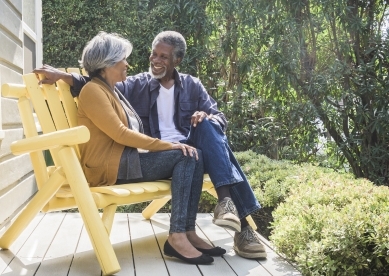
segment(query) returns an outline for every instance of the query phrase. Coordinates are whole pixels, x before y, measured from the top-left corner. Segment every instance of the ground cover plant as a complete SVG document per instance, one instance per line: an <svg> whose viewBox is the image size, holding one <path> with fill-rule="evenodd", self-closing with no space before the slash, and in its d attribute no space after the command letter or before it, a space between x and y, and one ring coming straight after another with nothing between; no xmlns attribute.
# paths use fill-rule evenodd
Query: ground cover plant
<svg viewBox="0 0 389 276"><path fill-rule="evenodd" d="M389 275L389 189L383 186L377 187L367 180L341 176L334 173L328 175L317 171L312 175L300 175L300 185L294 187L287 198L276 209L272 214L274 219L272 226L273 231L270 238L279 251L298 264L299 269L306 275Z"/></svg>
<svg viewBox="0 0 389 276"><path fill-rule="evenodd" d="M293 262L304 275L389 275L389 189L385 186L376 186L371 182L365 179L357 179L351 174L334 172L333 170L307 164L297 165L287 161L274 161L262 155L257 155L251 151L236 153L258 199L265 208L262 213L254 217L259 227L259 232L268 237L276 247L277 251Z"/></svg>

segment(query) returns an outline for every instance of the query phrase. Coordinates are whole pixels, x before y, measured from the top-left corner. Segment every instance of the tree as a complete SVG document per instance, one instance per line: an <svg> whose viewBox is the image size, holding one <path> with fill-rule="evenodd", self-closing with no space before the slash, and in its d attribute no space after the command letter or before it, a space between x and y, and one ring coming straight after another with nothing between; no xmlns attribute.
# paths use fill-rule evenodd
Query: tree
<svg viewBox="0 0 389 276"><path fill-rule="evenodd" d="M389 156L388 151L389 128L388 105L388 45L382 31L384 17L387 7L387 1L346 1L286 0L265 2L262 9L269 15L264 22L269 28L270 35L273 39L266 52L269 71L262 71L263 82L271 82L272 94L277 95L280 89L289 102L304 102L317 117L323 123L341 158L345 158L356 177L365 177L379 184L388 183ZM315 121L306 121L301 117L305 125L313 124Z"/></svg>
<svg viewBox="0 0 389 276"><path fill-rule="evenodd" d="M208 23L205 19L206 0L189 1L171 0L167 1L157 0L102 0L98 1L88 0L71 0L67 1L43 0L43 42L44 62L56 67L77 67L83 49L87 42L100 31L115 32L130 40L134 47L133 52L129 59L130 68L128 73L133 74L148 70L149 63L148 58L150 54L152 39L162 30L178 30L186 37L188 44L188 56L183 65L189 72L196 74L196 63L203 53L204 41L208 34L206 31Z"/></svg>
<svg viewBox="0 0 389 276"><path fill-rule="evenodd" d="M389 157L387 144L389 139L388 96L388 41L383 29L388 6L385 0L358 1L354 0L280 0L260 1L238 0L133 0L67 1L43 0L44 62L58 67L77 66L84 44L101 30L120 33L133 43L135 49L129 59L130 66L129 75L148 70L148 58L153 37L162 30L175 30L181 32L187 40L188 48L187 55L180 67L181 71L198 76L229 119L228 136L234 150L245 150L250 149L276 159L288 159L298 162L312 162L339 169L348 168L358 177L365 177L379 184L388 184Z"/></svg>

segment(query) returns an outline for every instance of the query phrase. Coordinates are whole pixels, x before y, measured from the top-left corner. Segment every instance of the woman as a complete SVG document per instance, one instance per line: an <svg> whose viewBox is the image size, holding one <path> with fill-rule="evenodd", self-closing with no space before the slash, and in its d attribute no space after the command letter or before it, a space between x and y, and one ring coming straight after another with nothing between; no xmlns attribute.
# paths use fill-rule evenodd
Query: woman
<svg viewBox="0 0 389 276"><path fill-rule="evenodd" d="M130 42L116 34L109 34L102 32L89 41L83 51L81 63L91 77L91 81L84 86L79 96L78 113L78 125L85 125L89 129L91 138L86 144L80 145L81 157L81 163L86 176L91 186L110 185L146 181L150 181L172 177L172 208L169 235L164 247L164 254L178 258L192 264L206 264L214 261L210 255L217 256L224 254L225 250L219 247L214 248L198 237L195 231L196 214L202 187L203 175L203 166L201 152L188 145L163 141L144 135L141 120L131 106L115 87L116 83L125 80L128 66L126 59L132 51L132 46Z"/></svg>

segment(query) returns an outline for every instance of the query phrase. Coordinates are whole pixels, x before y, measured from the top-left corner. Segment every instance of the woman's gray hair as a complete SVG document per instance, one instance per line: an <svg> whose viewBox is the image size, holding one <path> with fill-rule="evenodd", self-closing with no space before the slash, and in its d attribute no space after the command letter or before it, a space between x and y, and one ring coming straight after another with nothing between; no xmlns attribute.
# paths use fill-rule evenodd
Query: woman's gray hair
<svg viewBox="0 0 389 276"><path fill-rule="evenodd" d="M173 54L173 58L175 62L178 58L179 58L183 59L185 55L187 46L184 38L180 33L173 31L166 31L159 33L154 39L152 43L152 48L153 50L155 46L158 42L162 42L165 43L174 47Z"/></svg>
<svg viewBox="0 0 389 276"><path fill-rule="evenodd" d="M131 54L132 50L132 44L128 40L117 34L113 33L108 33L101 31L93 38L88 42L83 50L82 57L80 64L88 73L90 77L93 77L100 73L102 69L113 66L118 62L126 58Z"/></svg>

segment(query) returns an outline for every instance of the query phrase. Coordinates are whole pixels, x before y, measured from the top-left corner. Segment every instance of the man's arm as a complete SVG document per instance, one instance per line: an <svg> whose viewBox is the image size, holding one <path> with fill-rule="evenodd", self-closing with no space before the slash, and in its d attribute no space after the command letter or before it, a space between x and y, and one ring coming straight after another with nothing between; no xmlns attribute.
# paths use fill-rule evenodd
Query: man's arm
<svg viewBox="0 0 389 276"><path fill-rule="evenodd" d="M61 79L62 80L71 86L73 86L73 79L71 74L69 73L64 72L57 69L48 65L44 65L43 67L34 69L33 73L37 74L37 76L39 80L39 84L48 84L50 85L55 83L56 82Z"/></svg>
<svg viewBox="0 0 389 276"><path fill-rule="evenodd" d="M77 74L64 72L57 69L48 65L44 65L43 67L34 69L33 73L37 74L39 80L39 84L52 84L56 82L61 79L70 86L71 94L72 92L73 97L77 97L79 94L82 88L91 78Z"/></svg>
<svg viewBox="0 0 389 276"><path fill-rule="evenodd" d="M225 116L222 112L218 110L216 101L212 97L211 98L200 81L199 86L199 97L198 110L192 115L191 120L191 125L195 126L206 118L216 120L221 126L223 131L225 131L227 127L227 121Z"/></svg>

